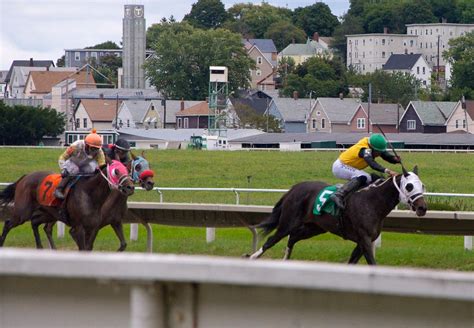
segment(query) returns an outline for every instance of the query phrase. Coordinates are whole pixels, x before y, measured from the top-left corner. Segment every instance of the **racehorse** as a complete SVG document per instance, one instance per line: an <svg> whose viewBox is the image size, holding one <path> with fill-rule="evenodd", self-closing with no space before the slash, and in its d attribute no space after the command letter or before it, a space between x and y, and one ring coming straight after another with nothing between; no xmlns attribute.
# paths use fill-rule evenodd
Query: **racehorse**
<svg viewBox="0 0 474 328"><path fill-rule="evenodd" d="M262 247L249 257L253 259L259 258L267 250L276 244L284 237L289 236L285 253L284 259L289 259L296 242L317 235L329 232L350 240L357 244L351 255L348 263L356 264L363 254L368 264L372 265L376 264L371 243L376 240L381 231L384 219L395 207L400 201L409 205L412 210L416 212L417 216L424 216L427 210L427 206L423 197L424 187L417 174L417 166L412 172L407 172L403 167L403 174L389 178L380 183L373 184L348 196L346 200L346 205L339 219L331 215L324 213L320 216L313 215L313 206L316 198L322 189L329 185L322 182L303 182L295 185L278 201L269 217L257 226L266 235L275 229L275 234L269 237Z"/></svg>
<svg viewBox="0 0 474 328"><path fill-rule="evenodd" d="M127 197L134 193L134 187L126 168L123 164L117 161L111 161L110 165L104 166L99 172L88 178L79 178L62 205L58 206L49 206L40 204L41 198L45 199L47 192L50 196L53 191L50 184L43 192L41 188L43 182L53 172L36 172L23 176L0 193L0 205L6 206L13 201L13 209L11 219L6 220L0 240L0 247L4 244L8 232L13 228L31 219L37 247L42 248L38 230L38 226L43 223L55 223L58 219L71 226L70 234L78 246L79 250L91 250L90 236L99 230L101 222L101 210L103 204L111 194L110 188L116 188L121 195ZM67 223L60 214L60 206L64 207L68 214ZM123 210L123 208L117 208L117 212Z"/></svg>
<svg viewBox="0 0 474 328"><path fill-rule="evenodd" d="M120 242L119 251L125 250L127 245L123 230L122 220L127 210L127 196L116 190L111 190L110 195L104 202L103 206L101 209L101 220L97 229L90 232L87 238L89 244L92 250L95 239L99 230L103 227L110 224ZM137 156L132 153L131 154L132 159L127 166L130 176L134 183L138 183L141 187L148 191L153 190L154 184L154 173L150 168L149 163L142 152L142 156ZM56 250L56 247L52 237L52 233L55 222L49 222L44 225L44 230L49 242L51 248ZM36 226L42 223L38 220L33 221ZM39 239L39 248L43 248ZM146 224L144 221L142 224Z"/></svg>

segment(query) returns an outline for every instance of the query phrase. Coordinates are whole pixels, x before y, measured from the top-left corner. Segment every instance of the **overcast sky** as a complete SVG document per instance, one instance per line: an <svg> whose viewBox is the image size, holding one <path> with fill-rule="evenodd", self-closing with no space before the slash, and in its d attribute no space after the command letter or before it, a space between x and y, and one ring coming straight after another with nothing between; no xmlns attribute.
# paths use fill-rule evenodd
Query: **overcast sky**
<svg viewBox="0 0 474 328"><path fill-rule="evenodd" d="M160 21L162 17L168 17L172 15L179 21L190 11L192 4L198 0L144 0L138 1L110 0L0 0L0 70L8 70L13 60L34 58L40 60L49 59L55 61L64 54L64 49L79 48L90 46L110 40L120 45L122 33L123 4L145 4L145 17L147 27ZM266 2L276 6L293 8L308 6L318 1L311 0L270 0ZM349 9L349 0L326 0L321 2L328 4L334 15L340 16ZM221 0L225 5L226 9L237 3L250 3L259 4L261 0Z"/></svg>

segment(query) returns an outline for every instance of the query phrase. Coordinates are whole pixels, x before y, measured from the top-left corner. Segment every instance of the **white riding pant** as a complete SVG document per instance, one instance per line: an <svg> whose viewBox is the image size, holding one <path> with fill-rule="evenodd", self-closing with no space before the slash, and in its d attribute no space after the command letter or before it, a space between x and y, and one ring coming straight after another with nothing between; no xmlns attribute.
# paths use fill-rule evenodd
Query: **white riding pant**
<svg viewBox="0 0 474 328"><path fill-rule="evenodd" d="M68 174L71 175L76 175L80 173L85 173L87 174L94 173L98 166L97 162L94 160L82 161L79 165L74 161L70 159L69 159L62 163L59 163L62 170L67 170Z"/></svg>
<svg viewBox="0 0 474 328"><path fill-rule="evenodd" d="M371 175L366 172L347 165L342 162L338 159L333 163L332 170L332 171L335 177L346 180L350 180L361 176L365 176L367 179L367 184L368 184L372 182Z"/></svg>

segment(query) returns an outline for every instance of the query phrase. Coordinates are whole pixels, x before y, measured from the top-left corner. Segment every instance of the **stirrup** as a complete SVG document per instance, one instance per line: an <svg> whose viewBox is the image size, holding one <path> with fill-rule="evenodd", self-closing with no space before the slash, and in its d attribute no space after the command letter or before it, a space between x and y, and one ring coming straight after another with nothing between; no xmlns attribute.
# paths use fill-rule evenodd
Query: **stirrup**
<svg viewBox="0 0 474 328"><path fill-rule="evenodd" d="M64 200L65 196L63 192L61 190L57 189L54 192L54 196L58 199Z"/></svg>
<svg viewBox="0 0 474 328"><path fill-rule="evenodd" d="M335 203L338 208L343 209L344 209L345 205L345 202L343 197L335 193L329 197Z"/></svg>

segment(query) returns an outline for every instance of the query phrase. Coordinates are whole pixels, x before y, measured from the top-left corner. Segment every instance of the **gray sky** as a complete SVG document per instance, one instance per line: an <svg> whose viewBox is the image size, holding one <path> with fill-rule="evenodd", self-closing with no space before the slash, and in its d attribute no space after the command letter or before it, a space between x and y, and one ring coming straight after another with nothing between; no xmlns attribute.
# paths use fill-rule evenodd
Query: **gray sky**
<svg viewBox="0 0 474 328"><path fill-rule="evenodd" d="M81 0L0 0L0 70L8 70L13 60L34 58L40 60L49 59L55 61L64 54L64 49L79 48L90 46L110 40L120 45L122 30L123 4L145 4L146 27L158 22L163 17L168 17L172 15L179 21L190 11L192 6L197 0ZM266 2L276 6L294 8L307 6L317 2L313 0L270 0ZM349 9L349 0L326 0L321 2L328 4L334 15L340 16ZM261 0L221 0L227 8L237 3L250 3L259 4Z"/></svg>

